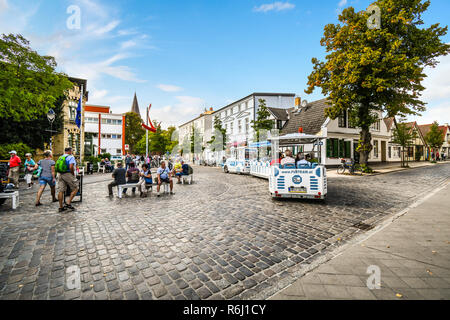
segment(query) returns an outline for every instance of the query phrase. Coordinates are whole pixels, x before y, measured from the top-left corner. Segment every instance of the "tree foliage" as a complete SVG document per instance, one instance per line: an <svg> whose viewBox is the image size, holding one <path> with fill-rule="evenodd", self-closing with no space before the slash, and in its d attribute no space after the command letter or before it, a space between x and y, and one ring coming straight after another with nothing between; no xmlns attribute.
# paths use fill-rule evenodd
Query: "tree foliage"
<svg viewBox="0 0 450 320"><path fill-rule="evenodd" d="M440 149L444 142L444 130L443 130L439 128L439 124L435 121L430 128L429 132L424 137L426 142L430 148L435 149Z"/></svg>
<svg viewBox="0 0 450 320"><path fill-rule="evenodd" d="M2 133L0 136L0 144L15 143L22 142L33 149L43 149L45 145L50 143L51 135L50 131L45 131L51 129L55 131L54 136L61 132L63 129L64 114L63 107L63 103L65 99L65 96L60 96L56 101L53 107L56 116L52 126L51 127L46 114L40 116L34 120L24 121L16 121L12 118L6 118L0 117L0 128L2 128Z"/></svg>
<svg viewBox="0 0 450 320"><path fill-rule="evenodd" d="M8 34L10 35L1 34L0 43L0 118L9 119L16 122L32 121L40 118L47 113L49 109L54 107L59 97L63 95L65 91L72 87L73 85L64 74L55 71L57 64L53 57L40 55L30 47L30 42L21 35Z"/></svg>
<svg viewBox="0 0 450 320"><path fill-rule="evenodd" d="M148 138L149 154L156 153L160 155L164 154L167 152L172 152L179 142L175 140L176 133L175 135L176 127L170 126L167 130L163 130L160 123L155 120L153 123L154 127L158 130L155 132L149 132ZM144 134L137 144L135 150L136 153L141 154L146 154L146 135Z"/></svg>
<svg viewBox="0 0 450 320"><path fill-rule="evenodd" d="M326 111L326 115L333 119L337 118L342 111L348 109L352 120L361 130L358 150L360 153L361 163L367 164L368 155L372 148L369 128L377 119L373 112L384 111L389 117L415 115L425 110L425 103L420 100L421 92L425 89L421 84L425 76L424 67L436 67L438 56L447 55L450 51L450 46L442 42L440 38L447 34L447 27L442 27L437 23L425 28L422 17L430 5L430 1L416 0L379 0L374 2L381 10L381 29L369 29L368 20L371 14L364 11L357 12L351 7L344 9L339 16L339 24L326 24L321 44L327 51L326 62L319 61L316 57L312 59L313 71L308 78L308 89L304 91L311 94L316 87L321 88L324 95L328 97L330 106Z"/></svg>
<svg viewBox="0 0 450 320"><path fill-rule="evenodd" d="M142 127L142 121L139 115L133 112L129 112L125 114L125 143L129 145L131 153L136 153L136 147L137 143L141 140L144 135L145 137L145 131Z"/></svg>
<svg viewBox="0 0 450 320"><path fill-rule="evenodd" d="M211 138L211 140L207 142L207 143L213 151L220 151L225 150L227 141L226 129L222 126L222 122L219 117L220 116L216 116L215 115L213 129L214 127L213 135Z"/></svg>
<svg viewBox="0 0 450 320"><path fill-rule="evenodd" d="M404 119L399 122L395 122L396 126L393 132L392 142L401 146L402 147L401 158L401 166L403 167L407 166L405 156L405 148L406 148L413 144L414 141L417 137L417 133L411 125L404 122Z"/></svg>
<svg viewBox="0 0 450 320"><path fill-rule="evenodd" d="M266 105L266 101L263 99L259 99L259 108L257 112L256 120L252 120L251 123L255 133L255 141L260 141L262 132L264 130L269 131L273 128L274 122L274 121L269 119L270 115L271 115Z"/></svg>

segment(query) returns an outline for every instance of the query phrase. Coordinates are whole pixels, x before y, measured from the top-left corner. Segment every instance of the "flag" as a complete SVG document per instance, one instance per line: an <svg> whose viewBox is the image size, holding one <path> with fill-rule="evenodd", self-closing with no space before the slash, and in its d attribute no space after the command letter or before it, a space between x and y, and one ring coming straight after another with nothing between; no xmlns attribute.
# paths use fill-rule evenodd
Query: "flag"
<svg viewBox="0 0 450 320"><path fill-rule="evenodd" d="M76 117L75 122L78 128L81 128L81 124L82 110L82 98L83 90L81 90L79 102L76 111Z"/></svg>

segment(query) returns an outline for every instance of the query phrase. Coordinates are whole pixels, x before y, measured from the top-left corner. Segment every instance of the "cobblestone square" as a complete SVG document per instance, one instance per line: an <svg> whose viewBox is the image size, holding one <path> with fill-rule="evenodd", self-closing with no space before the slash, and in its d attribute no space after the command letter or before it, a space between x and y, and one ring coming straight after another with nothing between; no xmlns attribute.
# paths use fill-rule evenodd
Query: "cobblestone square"
<svg viewBox="0 0 450 320"><path fill-rule="evenodd" d="M132 197L110 200L107 196L108 175L96 175L85 179L83 203L74 204L78 210L64 214L57 213L57 204L52 204L48 189L42 201L45 206L34 208L35 191L21 194L19 210L11 211L9 202L2 206L0 212L0 299L219 299L241 299L268 298L280 287L295 282L295 273L363 231L358 226L359 222L373 226L390 215L398 212L440 185L450 178L450 164L433 166L368 177L330 177L327 202L305 201L273 201L269 194L267 181L250 176L228 175L215 168L195 167L195 183L191 185L175 185L175 195L156 197L155 192L147 198ZM70 289L67 284L70 276L67 269L75 265L80 271L80 289ZM327 293L339 294L332 286L336 279L327 279ZM344 298L358 296L358 292L346 292ZM352 282L361 282L361 278L348 276ZM304 290L317 290L314 286Z"/></svg>

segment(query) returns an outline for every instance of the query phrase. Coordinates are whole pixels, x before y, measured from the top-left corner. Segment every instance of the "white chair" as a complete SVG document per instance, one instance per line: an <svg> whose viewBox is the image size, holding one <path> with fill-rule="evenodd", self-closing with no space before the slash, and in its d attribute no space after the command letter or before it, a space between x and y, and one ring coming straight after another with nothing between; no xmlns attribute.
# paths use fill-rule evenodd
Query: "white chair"
<svg viewBox="0 0 450 320"><path fill-rule="evenodd" d="M105 173L106 167L104 164L103 166L99 163L101 162L96 163L98 164L98 174L102 169L103 173Z"/></svg>
<svg viewBox="0 0 450 320"><path fill-rule="evenodd" d="M193 174L189 174L191 175L183 175L181 178L183 186L186 183L188 183L190 186L193 182Z"/></svg>

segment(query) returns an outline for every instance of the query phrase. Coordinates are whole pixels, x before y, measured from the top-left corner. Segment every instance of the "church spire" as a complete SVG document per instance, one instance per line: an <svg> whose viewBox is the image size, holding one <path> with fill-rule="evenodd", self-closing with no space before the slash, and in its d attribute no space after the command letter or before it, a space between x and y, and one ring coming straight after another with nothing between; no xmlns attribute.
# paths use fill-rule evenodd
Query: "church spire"
<svg viewBox="0 0 450 320"><path fill-rule="evenodd" d="M131 112L133 112L137 114L141 117L139 106L136 93L135 91L132 107L131 110Z"/></svg>

